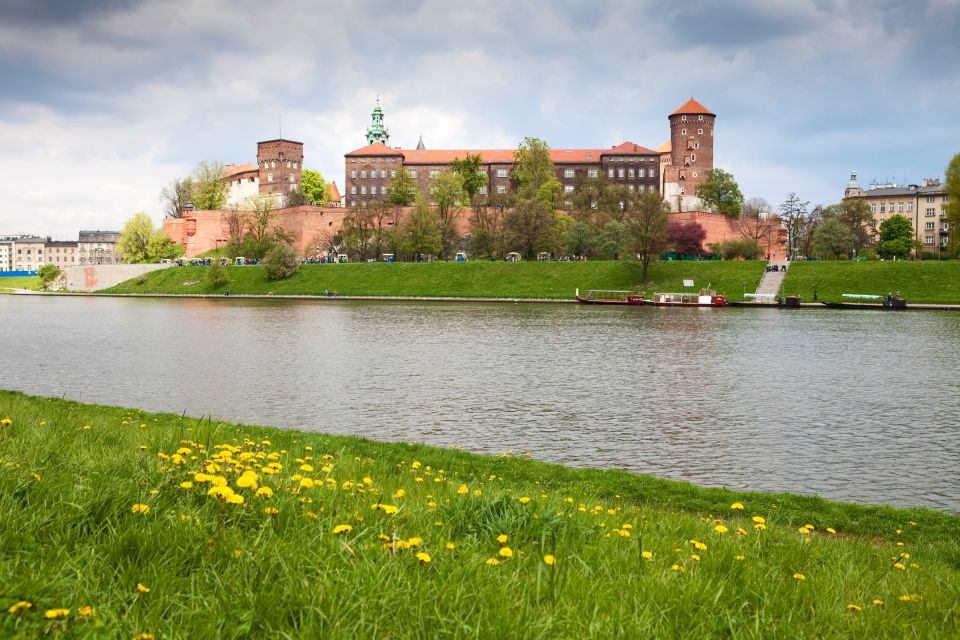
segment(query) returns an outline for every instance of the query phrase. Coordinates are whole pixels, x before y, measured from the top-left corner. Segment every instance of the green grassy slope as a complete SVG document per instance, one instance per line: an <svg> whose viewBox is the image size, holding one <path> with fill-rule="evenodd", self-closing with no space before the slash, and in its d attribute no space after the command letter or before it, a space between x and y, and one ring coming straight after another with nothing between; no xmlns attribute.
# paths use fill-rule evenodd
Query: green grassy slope
<svg viewBox="0 0 960 640"><path fill-rule="evenodd" d="M960 518L931 511L856 506L785 494L735 493L613 471L575 470L516 457L482 457L455 450L231 424L0 392L0 589L0 637L132 637L147 632L159 638L244 637L324 638L421 637L948 638L960 633L956 604L960 599Z"/></svg>
<svg viewBox="0 0 960 640"><path fill-rule="evenodd" d="M204 267L177 267L148 274L141 285L134 279L107 291L113 293L219 293L228 288L236 294L296 294L319 295L326 290L336 291L340 295L550 298L572 298L575 289L613 289L636 290L641 284L641 267L634 262L612 261L521 263L471 261L466 263L445 262L423 263L373 263L306 265L296 275L285 281L268 281L262 267L228 267L230 283L218 289L208 290L203 284ZM764 262L667 262L651 265L649 291L683 291L683 279L693 279L697 288L709 284L722 293L739 300L743 292L742 282L746 281L746 292L753 292L762 277Z"/></svg>
<svg viewBox="0 0 960 640"><path fill-rule="evenodd" d="M815 290L820 301L839 301L843 293L882 295L899 291L908 302L921 303L960 303L960 261L882 261L845 262L798 262L791 264L786 276L783 290L786 295L801 295L804 301L812 301Z"/></svg>
<svg viewBox="0 0 960 640"><path fill-rule="evenodd" d="M41 287L39 276L14 276L10 277L0 277L0 291L12 289L24 289L39 290Z"/></svg>

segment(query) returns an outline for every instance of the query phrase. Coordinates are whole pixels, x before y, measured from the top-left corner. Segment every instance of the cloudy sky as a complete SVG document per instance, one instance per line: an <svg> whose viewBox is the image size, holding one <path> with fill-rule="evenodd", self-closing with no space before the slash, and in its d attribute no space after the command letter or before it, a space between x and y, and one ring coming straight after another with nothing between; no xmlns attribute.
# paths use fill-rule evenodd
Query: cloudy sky
<svg viewBox="0 0 960 640"><path fill-rule="evenodd" d="M421 131L428 148L512 148L527 134L544 138L554 148L605 147L628 140L653 148L668 138L667 114L693 95L717 114L716 165L733 172L745 194L779 203L791 190L816 203L837 201L853 168L866 184L873 180L906 183L941 174L950 157L960 150L960 0L751 0L666 2L639 0L538 1L362 0L340 3L230 0L137 1L133 0L0 0L0 188L0 233L34 233L74 239L79 228L117 229L133 212L144 211L161 221L159 190L174 178L188 174L198 161L253 162L258 140L276 137L280 117L284 136L305 142L305 164L343 185L343 153L361 146L375 97L380 94L393 146L414 146Z"/></svg>

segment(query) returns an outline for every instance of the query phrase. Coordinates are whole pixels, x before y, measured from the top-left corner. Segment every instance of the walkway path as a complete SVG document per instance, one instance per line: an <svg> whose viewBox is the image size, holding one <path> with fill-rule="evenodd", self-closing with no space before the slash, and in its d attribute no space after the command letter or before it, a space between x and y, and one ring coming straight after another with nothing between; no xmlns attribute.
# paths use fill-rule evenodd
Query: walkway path
<svg viewBox="0 0 960 640"><path fill-rule="evenodd" d="M785 261L770 261L767 266L778 266L778 271L766 271L755 293L758 295L770 296L774 296L778 295L785 276L786 270L788 263Z"/></svg>

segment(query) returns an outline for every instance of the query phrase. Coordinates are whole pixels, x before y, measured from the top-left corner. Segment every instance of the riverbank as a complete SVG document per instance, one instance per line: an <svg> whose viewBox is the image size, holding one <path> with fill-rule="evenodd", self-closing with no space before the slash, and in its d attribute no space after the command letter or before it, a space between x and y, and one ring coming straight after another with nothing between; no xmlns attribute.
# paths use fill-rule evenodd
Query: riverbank
<svg viewBox="0 0 960 640"><path fill-rule="evenodd" d="M0 293L9 292L19 290L26 290L39 291L41 288L41 282L39 276L13 276L9 277L0 277Z"/></svg>
<svg viewBox="0 0 960 640"><path fill-rule="evenodd" d="M815 292L818 300L840 301L843 293L878 295L884 296L899 291L907 303L941 304L960 304L960 260L945 261L879 261L795 262L790 264L782 290L785 295L800 295L803 301L813 301Z"/></svg>
<svg viewBox="0 0 960 640"><path fill-rule="evenodd" d="M30 637L53 631L126 638L148 631L158 637L271 636L324 637L617 637L952 637L960 631L952 610L960 596L956 551L960 542L960 518L929 510L858 506L793 495L731 492L614 471L576 470L517 456L483 457L460 451L234 424L0 392L0 606L0 635Z"/></svg>

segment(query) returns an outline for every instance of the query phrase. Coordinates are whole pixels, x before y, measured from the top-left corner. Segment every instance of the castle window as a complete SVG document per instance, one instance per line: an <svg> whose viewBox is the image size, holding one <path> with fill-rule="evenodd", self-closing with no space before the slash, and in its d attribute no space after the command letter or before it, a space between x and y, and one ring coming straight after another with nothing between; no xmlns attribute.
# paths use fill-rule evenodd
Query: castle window
<svg viewBox="0 0 960 640"><path fill-rule="evenodd" d="M391 178L395 178L396 176L396 170L391 170L390 175Z"/></svg>
<svg viewBox="0 0 960 640"><path fill-rule="evenodd" d="M271 168L275 168L276 167L276 163L275 161L271 161Z"/></svg>
<svg viewBox="0 0 960 640"><path fill-rule="evenodd" d="M624 178L624 170L623 168L619 168L618 171L618 177L620 178Z"/></svg>
<svg viewBox="0 0 960 640"><path fill-rule="evenodd" d="M268 182L272 182L273 176L272 172L271 174L270 172L267 177L268 178Z"/></svg>
<svg viewBox="0 0 960 640"><path fill-rule="evenodd" d="M497 188L497 193L500 194L505 194L506 192L506 187L503 185L498 185Z"/></svg>
<svg viewBox="0 0 960 640"><path fill-rule="evenodd" d="M385 195L389 193L389 187L385 186L381 188L381 192Z"/></svg>
<svg viewBox="0 0 960 640"><path fill-rule="evenodd" d="M686 129L681 129L681 133L682 135L686 135L687 131Z"/></svg>
<svg viewBox="0 0 960 640"><path fill-rule="evenodd" d="M351 193L352 195L356 195L357 193L357 187L355 186L351 186Z"/></svg>
<svg viewBox="0 0 960 640"><path fill-rule="evenodd" d="M485 185L479 188L479 194L484 195L488 194L488 187Z"/></svg>
<svg viewBox="0 0 960 640"><path fill-rule="evenodd" d="M352 169L354 170L351 170L351 177L352 179L356 179L357 177L357 173L356 169Z"/></svg>
<svg viewBox="0 0 960 640"><path fill-rule="evenodd" d="M361 188L361 193L362 195L366 195L367 193L367 189L366 185L362 185Z"/></svg>
<svg viewBox="0 0 960 640"><path fill-rule="evenodd" d="M598 176L598 170L595 168L590 168L592 169L588 169L587 173L589 178L597 178Z"/></svg>
<svg viewBox="0 0 960 640"><path fill-rule="evenodd" d="M703 115L699 115L698 117L698 121L702 121L704 120L704 116Z"/></svg>
<svg viewBox="0 0 960 640"><path fill-rule="evenodd" d="M634 178L635 176L635 172L633 168L629 168L628 171L628 177L630 178Z"/></svg>
<svg viewBox="0 0 960 640"><path fill-rule="evenodd" d="M507 169L503 168L497 170L497 177L502 178L508 177L507 176Z"/></svg>
<svg viewBox="0 0 960 640"><path fill-rule="evenodd" d="M931 217L935 216L935 209L933 208L927 208L925 213L926 217Z"/></svg>
<svg viewBox="0 0 960 640"><path fill-rule="evenodd" d="M691 157L691 162L695 162L696 160L696 154L691 154L690 159Z"/></svg>
<svg viewBox="0 0 960 640"><path fill-rule="evenodd" d="M411 178L417 178L417 171L416 169L412 169L409 171Z"/></svg>
<svg viewBox="0 0 960 640"><path fill-rule="evenodd" d="M653 167L651 167L650 170L650 177L652 178L656 176L656 169Z"/></svg>
<svg viewBox="0 0 960 640"><path fill-rule="evenodd" d="M609 168L607 172L609 178L613 178L615 175L615 171L613 168Z"/></svg>
<svg viewBox="0 0 960 640"><path fill-rule="evenodd" d="M295 175L291 173L291 174L288 175L288 181L292 183L295 181Z"/></svg>
<svg viewBox="0 0 960 640"><path fill-rule="evenodd" d="M907 210L911 212L913 211L913 202L911 201L907 203Z"/></svg>
<svg viewBox="0 0 960 640"><path fill-rule="evenodd" d="M565 193L569 193L573 192L574 188L572 185L565 185L564 187L564 191Z"/></svg>
<svg viewBox="0 0 960 640"><path fill-rule="evenodd" d="M292 168L291 161L287 161L287 169Z"/></svg>
<svg viewBox="0 0 960 640"><path fill-rule="evenodd" d="M925 229L929 230L933 230L935 226L935 223L933 222L927 222L925 225Z"/></svg>
<svg viewBox="0 0 960 640"><path fill-rule="evenodd" d="M686 122L687 118L686 115L682 115L681 117L681 121Z"/></svg>
<svg viewBox="0 0 960 640"><path fill-rule="evenodd" d="M871 214L876 213L876 203L870 203L869 207L870 209Z"/></svg>
<svg viewBox="0 0 960 640"><path fill-rule="evenodd" d="M381 169L380 172L380 177L385 180L387 173L386 169Z"/></svg>
<svg viewBox="0 0 960 640"><path fill-rule="evenodd" d="M634 185L630 184L628 188L629 192L634 192Z"/></svg>
<svg viewBox="0 0 960 640"><path fill-rule="evenodd" d="M879 211L881 213L885 213L886 211L886 203L881 201Z"/></svg>
<svg viewBox="0 0 960 640"><path fill-rule="evenodd" d="M564 177L567 178L574 178L575 176L575 170L573 169L565 169L564 172Z"/></svg>
<svg viewBox="0 0 960 640"><path fill-rule="evenodd" d="M925 236L925 244L933 244L934 240L934 237L929 235L927 236Z"/></svg>
<svg viewBox="0 0 960 640"><path fill-rule="evenodd" d="M370 194L372 195L376 195L377 191L377 187L376 185L372 185L370 188Z"/></svg>
<svg viewBox="0 0 960 640"><path fill-rule="evenodd" d="M904 203L905 202L901 201L898 204L898 212L903 212L904 210Z"/></svg>
<svg viewBox="0 0 960 640"><path fill-rule="evenodd" d="M367 178L367 172L365 169L361 171L361 178L363 179Z"/></svg>
<svg viewBox="0 0 960 640"><path fill-rule="evenodd" d="M640 168L638 172L638 177L643 178L645 177L645 168Z"/></svg>
<svg viewBox="0 0 960 640"><path fill-rule="evenodd" d="M701 128L699 129L698 130L698 134L703 134L703 129Z"/></svg>

